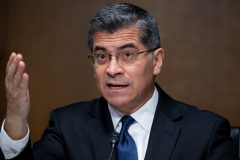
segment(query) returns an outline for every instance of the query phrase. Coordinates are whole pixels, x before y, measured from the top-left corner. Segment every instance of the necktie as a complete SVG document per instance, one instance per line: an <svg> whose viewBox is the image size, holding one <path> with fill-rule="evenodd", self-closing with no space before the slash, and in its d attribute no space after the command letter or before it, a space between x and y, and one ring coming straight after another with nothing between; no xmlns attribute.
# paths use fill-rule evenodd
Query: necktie
<svg viewBox="0 0 240 160"><path fill-rule="evenodd" d="M122 124L122 128L120 134L120 140L118 145L117 146L117 154L118 160L138 160L137 150L136 145L133 139L128 132L128 130L130 126L135 120L130 116L123 116L121 120Z"/></svg>

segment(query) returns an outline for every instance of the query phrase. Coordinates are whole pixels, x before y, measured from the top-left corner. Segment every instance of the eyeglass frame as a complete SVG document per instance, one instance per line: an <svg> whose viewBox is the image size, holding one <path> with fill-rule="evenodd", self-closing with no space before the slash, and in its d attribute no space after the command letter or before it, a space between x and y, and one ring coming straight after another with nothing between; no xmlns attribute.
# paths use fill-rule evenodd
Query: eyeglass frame
<svg viewBox="0 0 240 160"><path fill-rule="evenodd" d="M139 54L149 52L150 53L160 48L161 47L158 47L144 51L137 52L136 54L139 55ZM108 61L109 63L112 57L113 56L115 55L108 54L107 53L108 57ZM94 57L94 54L91 54L87 57L89 58ZM116 57L117 54L120 53L122 52L118 52L118 53L117 52L115 56L116 58L117 62L118 61L118 57ZM92 65L96 65L98 63L93 64L92 60L90 60Z"/></svg>

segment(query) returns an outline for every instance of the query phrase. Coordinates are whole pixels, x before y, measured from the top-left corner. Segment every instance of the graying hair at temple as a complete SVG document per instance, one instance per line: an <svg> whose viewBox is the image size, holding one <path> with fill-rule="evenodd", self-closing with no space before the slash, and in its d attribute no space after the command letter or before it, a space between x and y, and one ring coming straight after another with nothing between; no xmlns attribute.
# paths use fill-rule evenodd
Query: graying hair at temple
<svg viewBox="0 0 240 160"><path fill-rule="evenodd" d="M119 29L130 27L135 25L136 26L140 28L140 40L144 46L150 49L161 47L160 40L159 31L157 23L153 16L143 9L134 5L130 4L122 3L118 3L120 4L114 4L107 6L103 7L98 13L97 12L91 21L89 26L88 39L88 46L91 52L93 51L93 37L94 33L101 31L106 31L109 33L113 33L117 31Z"/></svg>

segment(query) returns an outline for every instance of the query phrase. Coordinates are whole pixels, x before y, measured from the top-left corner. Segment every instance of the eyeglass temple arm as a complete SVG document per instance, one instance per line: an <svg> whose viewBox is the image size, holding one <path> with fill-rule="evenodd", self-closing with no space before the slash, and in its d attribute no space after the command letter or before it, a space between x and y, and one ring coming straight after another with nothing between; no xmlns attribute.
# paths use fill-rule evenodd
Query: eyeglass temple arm
<svg viewBox="0 0 240 160"><path fill-rule="evenodd" d="M156 50L161 47L158 47L145 51L138 52L137 54L145 53L146 52L151 52Z"/></svg>

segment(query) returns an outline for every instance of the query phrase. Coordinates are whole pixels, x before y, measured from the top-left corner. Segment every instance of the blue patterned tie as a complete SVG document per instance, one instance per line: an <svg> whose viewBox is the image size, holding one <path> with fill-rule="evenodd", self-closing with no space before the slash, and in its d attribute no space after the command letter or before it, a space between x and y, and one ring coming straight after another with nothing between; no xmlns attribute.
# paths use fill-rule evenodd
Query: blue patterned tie
<svg viewBox="0 0 240 160"><path fill-rule="evenodd" d="M120 141L118 145L117 146L117 154L118 160L138 160L137 150L136 145L133 139L128 132L128 129L130 126L135 120L130 116L123 116L121 120L122 124L122 128L120 134Z"/></svg>

